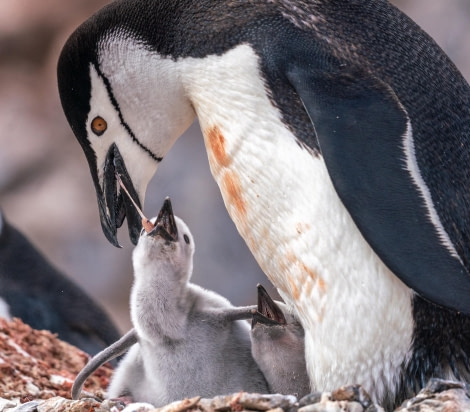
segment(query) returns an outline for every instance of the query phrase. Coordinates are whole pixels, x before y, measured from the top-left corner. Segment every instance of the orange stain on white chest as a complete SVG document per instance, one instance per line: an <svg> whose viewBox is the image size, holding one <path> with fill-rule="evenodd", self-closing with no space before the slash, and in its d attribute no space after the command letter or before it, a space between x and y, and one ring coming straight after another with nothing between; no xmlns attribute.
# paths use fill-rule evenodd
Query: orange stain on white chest
<svg viewBox="0 0 470 412"><path fill-rule="evenodd" d="M315 290L321 295L325 293L325 282L313 269L309 267L292 251L281 252L280 244L281 240L271 234L268 226L260 224L262 219L251 215L256 208L250 208L249 201L249 194L243 183L243 177L234 165L234 160L230 155L230 150L227 146L227 140L220 126L214 125L203 130L208 157L212 172L218 184L228 211L232 219L263 270L274 285L297 301L303 296L308 296ZM297 222L295 230L296 236L305 236L311 229L310 224L305 222ZM275 268L272 273L272 259L276 260ZM255 220L257 232L253 232ZM248 180L253 184L253 179Z"/></svg>
<svg viewBox="0 0 470 412"><path fill-rule="evenodd" d="M225 171L223 175L220 187L224 195L224 197L235 210L238 217L240 218L246 216L247 209L246 204L243 198L242 193L241 185L239 176L233 172L229 171Z"/></svg>
<svg viewBox="0 0 470 412"><path fill-rule="evenodd" d="M241 183L240 176L230 167L232 160L227 153L226 146L226 141L222 132L218 126L213 126L204 130L205 139L208 156L212 171L218 183L229 212L236 224L244 224L246 216L247 210L246 202L243 195L243 189Z"/></svg>
<svg viewBox="0 0 470 412"><path fill-rule="evenodd" d="M311 268L306 265L296 254L290 251L281 257L280 269L285 273L285 283L280 287L286 291L289 295L293 297L295 301L299 300L301 295L309 297L315 289L320 295L324 295L326 291L326 284L323 278Z"/></svg>
<svg viewBox="0 0 470 412"><path fill-rule="evenodd" d="M227 167L231 163L231 159L228 156L226 152L226 145L225 138L222 133L218 126L213 126L205 131L204 134L206 136L207 148L210 158L210 162L217 165L221 167Z"/></svg>

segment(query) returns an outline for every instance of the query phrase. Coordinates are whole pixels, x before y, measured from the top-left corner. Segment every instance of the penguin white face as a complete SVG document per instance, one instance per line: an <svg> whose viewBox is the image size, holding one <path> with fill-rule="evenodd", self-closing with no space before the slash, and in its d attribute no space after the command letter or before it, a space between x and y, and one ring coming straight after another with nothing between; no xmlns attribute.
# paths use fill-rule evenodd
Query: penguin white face
<svg viewBox="0 0 470 412"><path fill-rule="evenodd" d="M171 273L178 279L174 279L184 283L188 282L192 272L192 266L194 250L194 240L190 231L186 224L179 218L173 214L171 203L168 197L164 203L157 217L151 219L154 227L148 234L145 229L142 229L138 243L133 253L133 260L135 276L157 276Z"/></svg>
<svg viewBox="0 0 470 412"><path fill-rule="evenodd" d="M117 230L127 215L130 239L137 244L140 228L140 219L130 201L120 193L114 174L118 173L128 189L133 199L140 207L143 203L147 184L156 171L158 165L178 137L188 128L196 115L182 88L175 62L149 51L129 35L110 32L96 44L95 54L88 56L72 35L64 50L58 66L59 87L63 108L75 134L84 149L94 181L103 231L110 242L118 247Z"/></svg>

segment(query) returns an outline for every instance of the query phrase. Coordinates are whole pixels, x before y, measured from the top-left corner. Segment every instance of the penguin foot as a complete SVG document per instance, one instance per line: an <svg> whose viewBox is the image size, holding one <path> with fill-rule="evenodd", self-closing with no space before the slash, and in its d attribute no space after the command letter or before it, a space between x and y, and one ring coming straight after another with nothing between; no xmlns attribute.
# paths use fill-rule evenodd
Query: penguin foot
<svg viewBox="0 0 470 412"><path fill-rule="evenodd" d="M442 411L446 410L465 411L470 410L470 385L462 382L449 381L433 378L428 382L427 386L420 391L417 396L405 401L395 412L422 412L430 410Z"/></svg>

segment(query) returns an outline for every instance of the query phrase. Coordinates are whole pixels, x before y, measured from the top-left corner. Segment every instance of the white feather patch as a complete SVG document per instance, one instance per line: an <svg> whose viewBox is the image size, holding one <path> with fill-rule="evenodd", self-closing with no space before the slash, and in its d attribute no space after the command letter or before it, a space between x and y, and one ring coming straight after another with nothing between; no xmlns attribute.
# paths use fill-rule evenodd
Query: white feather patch
<svg viewBox="0 0 470 412"><path fill-rule="evenodd" d="M306 331L306 353L309 373L315 390L330 390L345 384L361 383L378 400L388 391L393 390L403 362L408 355L412 338L411 291L383 264L363 238L334 190L323 159L300 147L291 132L283 125L279 112L269 100L254 51L247 45L241 45L221 56L209 56L202 59L184 59L179 62L181 77L198 116L204 134L211 170L220 187L228 212L263 270L289 304L295 308Z"/></svg>
<svg viewBox="0 0 470 412"><path fill-rule="evenodd" d="M10 312L10 308L8 304L4 299L0 298L0 317L10 321L12 320L12 317Z"/></svg>
<svg viewBox="0 0 470 412"><path fill-rule="evenodd" d="M428 212L428 217L433 225L442 244L451 254L463 264L449 236L444 227L434 206L430 191L423 178L417 162L411 123L408 119L406 132L403 137L403 145L405 154L407 170L410 174L415 185L418 189L425 204L425 206Z"/></svg>

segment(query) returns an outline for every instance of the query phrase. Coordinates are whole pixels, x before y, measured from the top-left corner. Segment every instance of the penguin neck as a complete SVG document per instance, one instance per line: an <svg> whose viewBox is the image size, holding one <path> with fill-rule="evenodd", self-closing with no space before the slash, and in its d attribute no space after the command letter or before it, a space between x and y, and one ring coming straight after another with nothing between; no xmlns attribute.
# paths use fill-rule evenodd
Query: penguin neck
<svg viewBox="0 0 470 412"><path fill-rule="evenodd" d="M389 390L393 392L411 345L413 325L410 290L383 264L363 238L335 191L322 158L301 145L283 121L282 114L270 99L260 68L258 55L247 45L241 45L220 56L211 56L188 62L186 77L188 94L197 113L203 134L212 173L219 186L227 211L262 269L278 290L288 305L294 309L306 332L306 357L313 390L332 390L344 384L361 383L377 401Z"/></svg>
<svg viewBox="0 0 470 412"><path fill-rule="evenodd" d="M158 267L158 273L148 273L136 276L131 293L131 319L139 337L144 340L154 342L183 339L185 331L188 311L188 292L187 277L174 272L174 268L168 271Z"/></svg>

